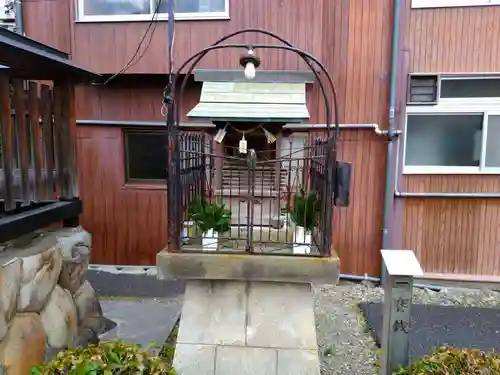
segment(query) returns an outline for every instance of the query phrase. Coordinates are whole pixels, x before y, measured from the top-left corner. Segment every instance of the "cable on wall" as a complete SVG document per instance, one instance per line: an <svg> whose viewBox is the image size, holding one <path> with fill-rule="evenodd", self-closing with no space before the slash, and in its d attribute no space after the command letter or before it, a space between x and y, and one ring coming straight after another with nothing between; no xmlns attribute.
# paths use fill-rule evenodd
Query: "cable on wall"
<svg viewBox="0 0 500 375"><path fill-rule="evenodd" d="M147 51L151 45L152 39L156 29L157 25L157 20L161 4L163 0L158 0L155 10L154 10L152 18L133 55L130 59L121 70L117 72L101 83L95 82L92 84L98 86L106 85L117 77L123 74L142 59ZM141 53L139 54L144 43L149 34L149 38L146 45Z"/></svg>

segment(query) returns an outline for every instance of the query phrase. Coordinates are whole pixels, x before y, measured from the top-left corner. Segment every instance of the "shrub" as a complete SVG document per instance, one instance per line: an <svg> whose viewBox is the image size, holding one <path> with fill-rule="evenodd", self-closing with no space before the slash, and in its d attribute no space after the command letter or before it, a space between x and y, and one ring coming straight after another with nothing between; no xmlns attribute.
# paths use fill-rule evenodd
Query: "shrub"
<svg viewBox="0 0 500 375"><path fill-rule="evenodd" d="M190 217L196 224L200 228L202 232L206 232L211 229L218 233L222 233L227 231L230 229L231 221L231 211L225 208L225 204L208 203L204 196L197 196L190 204L188 208L188 213Z"/></svg>
<svg viewBox="0 0 500 375"><path fill-rule="evenodd" d="M146 350L135 344L131 344L121 341L104 341L96 345L91 345L87 348L82 348L72 349L61 352L51 361L43 365L36 367L31 370L31 375L113 375L117 374L124 375L175 375L175 371L170 366L170 358L165 358L161 356L154 356Z"/></svg>
<svg viewBox="0 0 500 375"><path fill-rule="evenodd" d="M400 370L395 373L397 375L453 375L457 374L464 375L482 374L487 375L500 375L500 354L487 353L474 349L458 349L443 347L436 350L430 355L422 358L406 368Z"/></svg>
<svg viewBox="0 0 500 375"><path fill-rule="evenodd" d="M315 191L311 191L307 193L301 189L299 194L297 194L293 197L292 206L287 207L287 210L290 214L291 220L298 226L304 227L306 231L311 232L316 224L319 212L321 211L321 202Z"/></svg>

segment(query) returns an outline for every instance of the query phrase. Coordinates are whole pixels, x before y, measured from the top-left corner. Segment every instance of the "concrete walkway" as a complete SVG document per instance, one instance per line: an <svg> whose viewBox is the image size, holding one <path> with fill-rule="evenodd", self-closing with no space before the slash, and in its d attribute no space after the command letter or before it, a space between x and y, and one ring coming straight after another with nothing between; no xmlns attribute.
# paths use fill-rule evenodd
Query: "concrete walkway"
<svg viewBox="0 0 500 375"><path fill-rule="evenodd" d="M267 375L320 375L317 347L313 299L310 284L300 284L265 282L213 281L188 281L174 360L174 368L182 375Z"/></svg>

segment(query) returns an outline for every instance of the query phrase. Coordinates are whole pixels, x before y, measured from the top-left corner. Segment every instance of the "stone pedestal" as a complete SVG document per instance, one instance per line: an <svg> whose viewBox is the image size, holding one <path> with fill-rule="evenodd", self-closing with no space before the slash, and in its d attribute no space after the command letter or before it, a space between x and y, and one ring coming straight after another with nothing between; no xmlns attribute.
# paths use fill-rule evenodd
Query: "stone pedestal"
<svg viewBox="0 0 500 375"><path fill-rule="evenodd" d="M183 375L234 375L236 371L240 375L320 375L314 312L314 303L310 282L334 283L338 281L339 261L337 257L321 258L283 256L183 253L160 252L157 259L159 276L165 279L188 279L174 359L174 368Z"/></svg>
<svg viewBox="0 0 500 375"><path fill-rule="evenodd" d="M184 375L232 375L237 368L240 375L294 375L320 375L312 295L310 285L268 282L208 281L191 281L187 284L174 362L174 366L178 372Z"/></svg>

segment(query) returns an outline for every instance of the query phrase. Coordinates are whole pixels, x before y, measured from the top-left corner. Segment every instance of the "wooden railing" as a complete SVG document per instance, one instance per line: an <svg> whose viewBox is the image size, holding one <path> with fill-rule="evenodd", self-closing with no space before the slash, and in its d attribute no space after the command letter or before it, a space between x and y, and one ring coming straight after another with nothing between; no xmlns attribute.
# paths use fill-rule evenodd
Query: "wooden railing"
<svg viewBox="0 0 500 375"><path fill-rule="evenodd" d="M72 198L78 196L76 168L73 103L74 89L71 84L52 82L43 83L10 78L6 75L0 75L0 136L1 140L0 159L0 200L4 203L0 211L7 212L42 201L53 201L59 198Z"/></svg>

